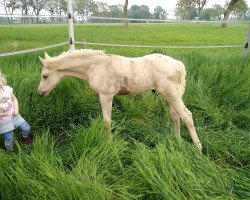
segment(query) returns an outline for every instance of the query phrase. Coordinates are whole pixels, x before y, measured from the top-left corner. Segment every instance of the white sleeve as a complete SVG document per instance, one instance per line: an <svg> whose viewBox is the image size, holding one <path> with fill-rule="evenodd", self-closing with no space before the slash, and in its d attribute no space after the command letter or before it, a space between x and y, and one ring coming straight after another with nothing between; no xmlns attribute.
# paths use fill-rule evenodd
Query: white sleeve
<svg viewBox="0 0 250 200"><path fill-rule="evenodd" d="M7 89L10 93L11 95L13 92L13 88L9 87L11 86L6 86Z"/></svg>

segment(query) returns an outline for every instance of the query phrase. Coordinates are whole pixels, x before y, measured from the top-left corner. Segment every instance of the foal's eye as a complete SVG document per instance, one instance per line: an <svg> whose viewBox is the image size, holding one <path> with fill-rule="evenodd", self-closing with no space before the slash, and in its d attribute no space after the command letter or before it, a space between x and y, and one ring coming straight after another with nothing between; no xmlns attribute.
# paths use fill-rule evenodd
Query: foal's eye
<svg viewBox="0 0 250 200"><path fill-rule="evenodd" d="M48 76L49 75L43 75L43 77L45 80Z"/></svg>

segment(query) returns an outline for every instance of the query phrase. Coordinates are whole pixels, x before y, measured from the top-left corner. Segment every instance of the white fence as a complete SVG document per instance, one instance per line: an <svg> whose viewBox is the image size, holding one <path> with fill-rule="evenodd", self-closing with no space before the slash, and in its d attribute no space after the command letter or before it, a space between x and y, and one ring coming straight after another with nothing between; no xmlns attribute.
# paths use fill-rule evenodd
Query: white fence
<svg viewBox="0 0 250 200"><path fill-rule="evenodd" d="M169 19L162 20L160 19L146 19L126 18L104 17L93 16L77 15L73 15L74 23L121 23L125 21L129 21L131 23L222 23L222 21L207 21L191 20ZM0 13L0 24L9 23L8 18L10 21L10 23L18 24L19 23L51 23L67 23L68 17L68 15L25 15L15 14L11 15L3 14ZM248 21L247 21L228 20L227 23L248 23Z"/></svg>
<svg viewBox="0 0 250 200"><path fill-rule="evenodd" d="M168 46L150 45L137 45L121 44L117 44L97 43L82 41L84 42L74 42L77 44L82 44L83 48L87 47L86 46L86 45L103 46L116 47L120 47L139 48L150 48L157 49L155 48L162 49L209 49L228 48L244 48L244 45L234 45L216 46ZM32 49L25 50L12 52L0 53L0 57L12 56L15 55L27 53L44 50L47 49L56 47L64 45L69 44L69 42L63 42L61 43L48 46L40 47Z"/></svg>

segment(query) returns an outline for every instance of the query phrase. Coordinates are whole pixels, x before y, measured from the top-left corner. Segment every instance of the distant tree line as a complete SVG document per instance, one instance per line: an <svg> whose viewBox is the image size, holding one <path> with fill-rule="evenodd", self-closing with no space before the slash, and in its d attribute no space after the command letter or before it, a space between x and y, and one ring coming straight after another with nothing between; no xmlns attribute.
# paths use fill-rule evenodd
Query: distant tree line
<svg viewBox="0 0 250 200"><path fill-rule="evenodd" d="M175 10L175 15L178 19L187 20L191 20L195 19L202 20L220 20L225 17L226 17L227 21L229 16L228 14L231 14L232 18L235 19L249 19L250 15L250 11L247 4L246 0L236 0L226 1L224 7L218 4L213 5L212 8L204 8L209 0L178 0Z"/></svg>
<svg viewBox="0 0 250 200"><path fill-rule="evenodd" d="M8 16L8 22L12 24L12 18L14 14L30 15L34 15L39 16L42 12L43 10L51 14L49 15L60 15L66 13L67 9L67 4L65 0L0 0L0 5ZM25 23L25 19L27 18L24 18L22 22Z"/></svg>
<svg viewBox="0 0 250 200"><path fill-rule="evenodd" d="M61 15L67 13L67 5L66 0L0 0L0 6L4 9L5 13L9 16L8 19L9 23L11 23L12 17L14 14L31 15L35 15L38 17L43 13L48 13L53 16L54 15ZM97 2L97 3L92 0L74 0L73 3L74 11L76 16L92 16L109 17L120 18L124 17L124 5L109 5L106 3L101 2ZM153 13L151 13L148 6L144 5L132 5L128 11L128 18L149 19L167 19L167 13L162 7L158 6L155 8Z"/></svg>
<svg viewBox="0 0 250 200"><path fill-rule="evenodd" d="M178 0L176 6L175 11L175 15L177 19L186 20L192 20L196 19L209 21L210 20L221 20L228 21L229 15L235 19L241 19L250 20L250 11L246 2L246 0L234 0L226 1L226 3L223 7L218 4L213 5L212 8L204 8L209 0ZM151 13L149 7L145 5L133 5L128 9L128 4L129 0L125 0L123 5L108 5L107 3L99 2L95 2L92 0L73 0L74 14L77 16L92 16L120 18L124 17L124 18L149 19L159 19L163 20L168 18L168 13L160 6L155 7L153 13ZM35 15L38 17L43 13L48 13L53 16L54 15L62 15L67 13L67 5L66 0L0 0L0 5L8 16L8 22L12 24L12 16L18 13L24 15ZM25 17L23 22L25 24Z"/></svg>

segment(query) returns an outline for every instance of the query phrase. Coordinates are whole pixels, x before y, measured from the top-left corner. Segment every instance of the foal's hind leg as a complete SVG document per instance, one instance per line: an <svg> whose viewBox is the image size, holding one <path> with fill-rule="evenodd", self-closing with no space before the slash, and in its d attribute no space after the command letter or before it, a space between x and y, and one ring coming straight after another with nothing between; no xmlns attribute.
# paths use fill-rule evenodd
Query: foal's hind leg
<svg viewBox="0 0 250 200"><path fill-rule="evenodd" d="M177 130L177 134L178 136L179 127L180 127L177 116L178 113L178 115L184 123L187 128L189 132L193 142L197 148L201 151L202 150L202 146L195 129L193 120L192 115L192 113L187 109L182 100L181 95L177 95L174 92L172 93L176 95L170 95L172 94L168 93L159 90L159 92L169 104L170 114L174 122L176 130Z"/></svg>
<svg viewBox="0 0 250 200"><path fill-rule="evenodd" d="M174 124L175 129L175 133L177 137L177 138L181 137L180 132L180 119L179 115L171 105L170 103L169 105L169 112L171 117Z"/></svg>
<svg viewBox="0 0 250 200"><path fill-rule="evenodd" d="M111 130L111 117L112 107L113 95L107 95L99 94L100 103L101 103L103 119L105 123L106 129L107 127L110 132Z"/></svg>
<svg viewBox="0 0 250 200"><path fill-rule="evenodd" d="M197 134L195 128L192 116L192 114L186 107L183 102L181 98L177 100L177 99L168 102L176 111L179 115L181 119L185 124L189 132L193 142L197 148L201 151L202 150L202 146Z"/></svg>

